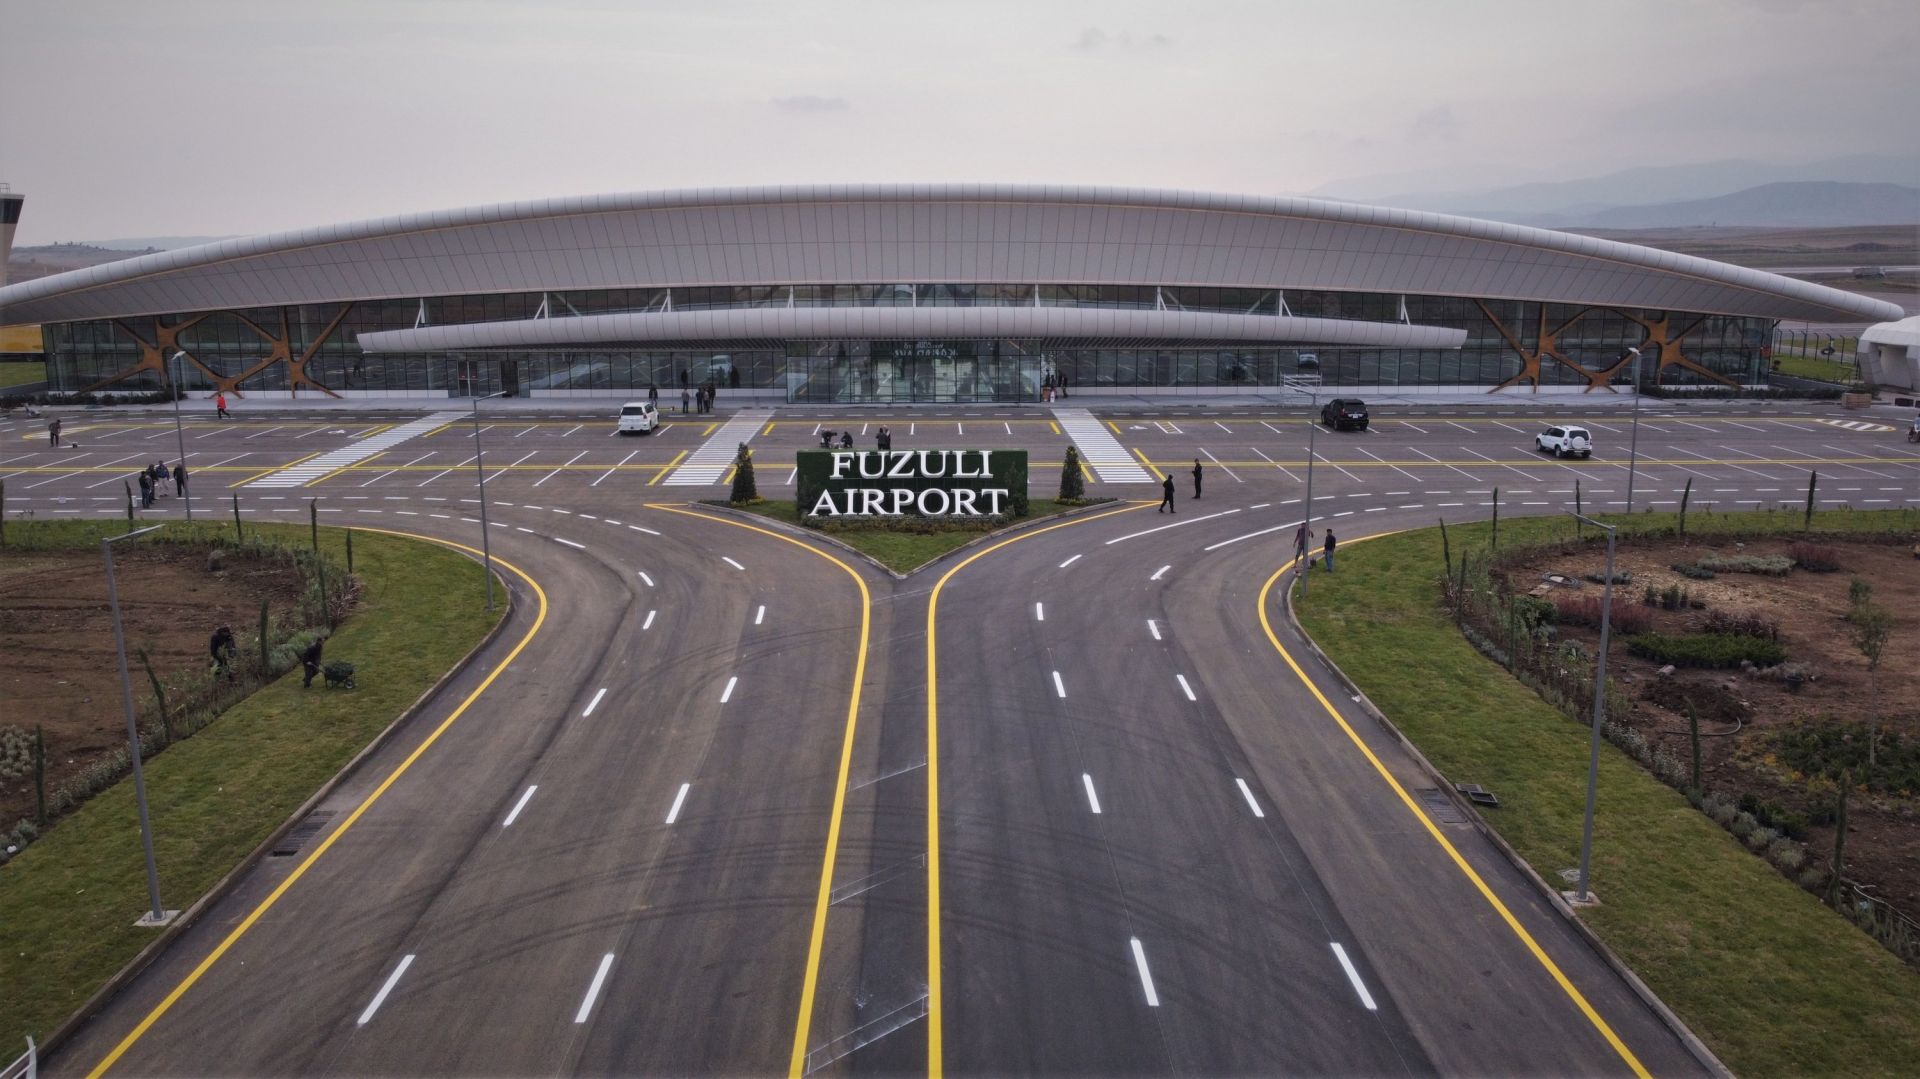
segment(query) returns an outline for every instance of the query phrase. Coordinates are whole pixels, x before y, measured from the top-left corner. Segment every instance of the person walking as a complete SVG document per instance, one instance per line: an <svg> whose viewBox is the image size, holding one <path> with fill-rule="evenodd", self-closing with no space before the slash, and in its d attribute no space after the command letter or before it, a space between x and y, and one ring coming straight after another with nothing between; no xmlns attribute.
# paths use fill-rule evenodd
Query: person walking
<svg viewBox="0 0 1920 1079"><path fill-rule="evenodd" d="M164 463L164 459L157 459L153 467L153 474L157 492L162 485L171 485L172 481L171 471Z"/></svg>
<svg viewBox="0 0 1920 1079"><path fill-rule="evenodd" d="M217 418L227 419L231 417L227 409L227 403L224 391L217 391L215 398L216 410Z"/></svg>
<svg viewBox="0 0 1920 1079"><path fill-rule="evenodd" d="M1314 534L1304 520L1296 532L1294 540L1294 558L1296 563L1307 557L1309 543Z"/></svg>
<svg viewBox="0 0 1920 1079"><path fill-rule="evenodd" d="M1324 546L1324 562L1326 571L1330 573L1334 572L1334 558L1336 546L1336 537L1330 528L1325 537Z"/></svg>
<svg viewBox="0 0 1920 1079"><path fill-rule="evenodd" d="M215 675L230 674L229 666L236 654L237 648L234 636L230 627L222 624L210 638L210 648Z"/></svg>
<svg viewBox="0 0 1920 1079"><path fill-rule="evenodd" d="M59 448L61 436L62 420L57 417L50 421L48 428L51 448Z"/></svg>
<svg viewBox="0 0 1920 1079"><path fill-rule="evenodd" d="M316 637L313 641L301 654L301 661L303 665L305 677L303 688L310 687L312 681L321 671L322 653L324 638Z"/></svg>
<svg viewBox="0 0 1920 1079"><path fill-rule="evenodd" d="M1059 398L1064 400L1069 396L1068 392L1069 378L1068 373L1063 369L1059 374L1056 386L1057 394Z"/></svg>
<svg viewBox="0 0 1920 1079"><path fill-rule="evenodd" d="M656 384L650 383L648 390L648 401L655 406L656 410L659 397L659 392Z"/></svg>
<svg viewBox="0 0 1920 1079"><path fill-rule="evenodd" d="M1170 474L1163 476L1163 498L1157 512L1177 512L1174 506L1175 488L1174 482Z"/></svg>
<svg viewBox="0 0 1920 1079"><path fill-rule="evenodd" d="M1195 458L1192 471L1194 492L1192 498L1197 499L1201 498L1203 475L1203 469L1199 458Z"/></svg>
<svg viewBox="0 0 1920 1079"><path fill-rule="evenodd" d="M172 472L172 479L178 496L185 498L187 493L187 474L183 460L177 463Z"/></svg>

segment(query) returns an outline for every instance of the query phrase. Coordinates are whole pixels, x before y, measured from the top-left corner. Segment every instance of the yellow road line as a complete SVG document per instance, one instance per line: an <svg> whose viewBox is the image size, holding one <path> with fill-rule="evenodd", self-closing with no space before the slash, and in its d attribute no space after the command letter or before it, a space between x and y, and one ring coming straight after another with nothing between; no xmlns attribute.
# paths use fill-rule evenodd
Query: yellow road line
<svg viewBox="0 0 1920 1079"><path fill-rule="evenodd" d="M683 450L665 465L660 467L652 479L648 481L647 486L658 485L667 473L688 455L688 451Z"/></svg>
<svg viewBox="0 0 1920 1079"><path fill-rule="evenodd" d="M760 433L763 437L773 431L774 423L772 420L767 423Z"/></svg>
<svg viewBox="0 0 1920 1079"><path fill-rule="evenodd" d="M812 924L798 1020L790 1057L789 1075L794 1079L804 1075L820 961L829 906L861 698L870 635L871 597L863 578L846 562L809 544L771 530L674 506L647 502L647 508L685 515L752 531L797 546L839 567L853 579L860 591L862 605L860 637L821 872Z"/></svg>
<svg viewBox="0 0 1920 1079"><path fill-rule="evenodd" d="M1056 421L1047 421L1049 426L1051 429L1053 434L1058 435L1062 434L1060 427Z"/></svg>
<svg viewBox="0 0 1920 1079"><path fill-rule="evenodd" d="M1371 764L1377 772L1517 937L1633 1072L1642 1079L1650 1079L1650 1075L1637 1058L1454 846L1322 693L1278 639L1267 616L1268 598L1273 585L1290 567L1282 565L1264 582L1258 597L1259 621L1269 641L1300 681Z"/></svg>
<svg viewBox="0 0 1920 1079"><path fill-rule="evenodd" d="M1167 476L1153 462L1149 460L1141 450L1136 448L1132 450L1135 455L1155 476L1158 479L1164 480Z"/></svg>
<svg viewBox="0 0 1920 1079"><path fill-rule="evenodd" d="M542 627L549 607L545 592L531 576L512 564L496 557L492 561L516 574L531 587L539 600L535 620L525 635L468 696L355 808L349 816L221 941L100 1063L88 1073L88 1079L96 1079L110 1069L249 929L346 833L375 802L455 723L533 639ZM483 552L456 542L423 535L379 528L357 527L357 531L386 534L439 544L479 557Z"/></svg>
<svg viewBox="0 0 1920 1079"><path fill-rule="evenodd" d="M328 479L357 467L369 465L387 455L388 451L382 451L364 460L341 466L301 485L304 487L312 487Z"/></svg>
<svg viewBox="0 0 1920 1079"><path fill-rule="evenodd" d="M719 482L723 485L730 485L737 470L737 466L731 466L723 476Z"/></svg>
<svg viewBox="0 0 1920 1079"><path fill-rule="evenodd" d="M305 456L284 464L273 466L264 470L254 472L242 480L229 485L229 490L240 487L255 480L295 466L319 456L323 451L316 451Z"/></svg>
<svg viewBox="0 0 1920 1079"><path fill-rule="evenodd" d="M1114 434L1118 435L1122 434L1121 429L1111 420L1107 420L1106 423L1112 430Z"/></svg>
<svg viewBox="0 0 1920 1079"><path fill-rule="evenodd" d="M710 436L715 429L720 425L718 422L708 424L702 433L702 437Z"/></svg>
<svg viewBox="0 0 1920 1079"><path fill-rule="evenodd" d="M943 1044L940 885L938 757L938 674L936 613L943 587L954 575L984 555L1036 535L1144 508L1154 503L1140 502L1116 509L1028 531L986 547L954 565L939 580L930 593L927 611L927 705L926 722L928 909L927 933L928 1041L928 1078L939 1079L943 1074Z"/></svg>

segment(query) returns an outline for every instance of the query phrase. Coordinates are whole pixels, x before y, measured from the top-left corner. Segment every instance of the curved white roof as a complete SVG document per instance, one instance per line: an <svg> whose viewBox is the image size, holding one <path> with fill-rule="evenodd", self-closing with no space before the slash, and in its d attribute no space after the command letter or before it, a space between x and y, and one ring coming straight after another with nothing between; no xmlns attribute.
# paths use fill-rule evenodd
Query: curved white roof
<svg viewBox="0 0 1920 1079"><path fill-rule="evenodd" d="M577 197L432 212L239 239L143 256L0 288L0 322L46 322L348 300L548 290L747 284L1028 282L1289 288L1520 299L1791 319L1885 321L1905 314L1892 304L1763 272L1590 237L1466 218L1321 200L1119 188L969 184L917 184L723 188Z"/></svg>

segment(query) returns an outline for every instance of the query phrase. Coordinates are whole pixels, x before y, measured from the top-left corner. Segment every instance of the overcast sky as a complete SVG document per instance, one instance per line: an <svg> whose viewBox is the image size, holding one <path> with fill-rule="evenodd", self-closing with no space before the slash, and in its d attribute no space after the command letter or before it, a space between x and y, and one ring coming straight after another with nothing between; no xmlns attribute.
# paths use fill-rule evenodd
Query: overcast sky
<svg viewBox="0 0 1920 1079"><path fill-rule="evenodd" d="M17 243L164 235L256 233L433 208L606 191L830 181L987 180L1185 187L1260 194L1309 193L1335 182L1393 174L1397 179L1343 185L1355 197L1601 174L1625 167L1748 157L1798 161L1855 153L1920 153L1920 5L1910 0L1523 0L1085 3L981 0L941 3L520 0L0 0L0 179L28 196Z"/></svg>

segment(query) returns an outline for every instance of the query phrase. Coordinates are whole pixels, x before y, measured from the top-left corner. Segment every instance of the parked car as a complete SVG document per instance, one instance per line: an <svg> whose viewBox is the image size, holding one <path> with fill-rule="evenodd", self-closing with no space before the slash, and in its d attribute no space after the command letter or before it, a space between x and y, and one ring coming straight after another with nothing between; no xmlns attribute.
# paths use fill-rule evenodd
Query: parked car
<svg viewBox="0 0 1920 1079"><path fill-rule="evenodd" d="M1349 398L1337 398L1326 403L1321 409L1321 422L1337 430L1353 429L1366 430L1369 424L1369 413L1363 400Z"/></svg>
<svg viewBox="0 0 1920 1079"><path fill-rule="evenodd" d="M1321 365L1317 353L1303 352L1296 354L1296 368L1304 370L1318 370Z"/></svg>
<svg viewBox="0 0 1920 1079"><path fill-rule="evenodd" d="M1552 452L1558 457L1572 457L1589 458L1592 451L1592 437L1585 428L1574 426L1554 426L1536 436L1536 449L1543 452Z"/></svg>
<svg viewBox="0 0 1920 1079"><path fill-rule="evenodd" d="M622 435L637 433L646 434L656 429L659 423L658 411L655 405L649 401L631 401L623 404L618 422L618 432Z"/></svg>

